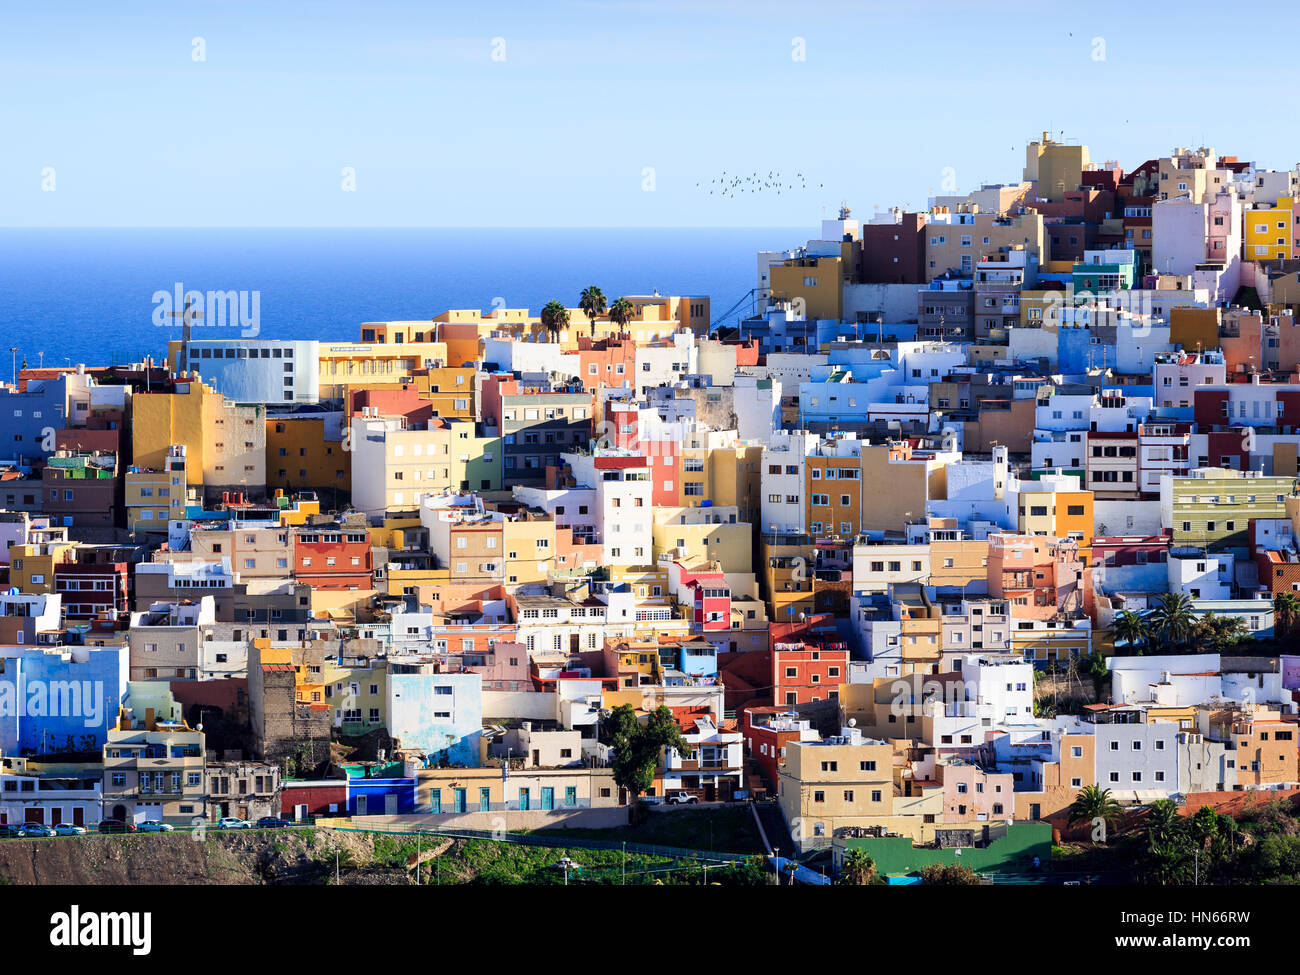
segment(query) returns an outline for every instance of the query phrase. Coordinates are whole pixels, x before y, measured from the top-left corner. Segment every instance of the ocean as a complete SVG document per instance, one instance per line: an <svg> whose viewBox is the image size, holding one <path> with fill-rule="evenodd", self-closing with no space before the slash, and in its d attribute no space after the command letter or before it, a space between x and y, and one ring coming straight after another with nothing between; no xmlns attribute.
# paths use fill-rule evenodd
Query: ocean
<svg viewBox="0 0 1300 975"><path fill-rule="evenodd" d="M535 313L552 298L574 307L584 286L598 285L610 301L622 294L708 295L715 320L756 286L756 252L796 247L808 236L807 228L557 229L10 229L0 230L0 353L17 346L20 365L105 364L164 356L169 338L179 337L179 326L160 312L153 296L178 288L256 293L259 312L258 338L357 340L362 321L428 320L450 308L528 307ZM9 379L10 361L4 361L0 374Z"/></svg>

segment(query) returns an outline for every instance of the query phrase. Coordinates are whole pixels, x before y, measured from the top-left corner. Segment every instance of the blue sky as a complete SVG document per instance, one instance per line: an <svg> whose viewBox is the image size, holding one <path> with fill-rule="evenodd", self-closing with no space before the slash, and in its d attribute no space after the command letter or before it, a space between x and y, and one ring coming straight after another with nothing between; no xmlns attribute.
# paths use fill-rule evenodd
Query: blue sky
<svg viewBox="0 0 1300 975"><path fill-rule="evenodd" d="M1025 142L1047 129L1131 168L1178 145L1207 145L1278 169L1296 164L1300 151L1268 102L1294 86L1290 59L1252 64L1243 37L1226 44L1213 25L1221 4L1178 18L1154 16L1135 3L1052 4L1007 2L854 3L750 2L350 3L54 3L6 5L0 18L0 226L811 226L847 201L860 216L895 203L921 207L951 166L959 190L1019 176ZM706 191L724 173L803 174L798 189L725 197ZM1300 14L1266 4L1252 8L1251 27L1288 37ZM344 167L355 171L355 192L342 190ZM206 60L193 60L195 37L203 38ZM45 170L53 169L54 191L42 189Z"/></svg>

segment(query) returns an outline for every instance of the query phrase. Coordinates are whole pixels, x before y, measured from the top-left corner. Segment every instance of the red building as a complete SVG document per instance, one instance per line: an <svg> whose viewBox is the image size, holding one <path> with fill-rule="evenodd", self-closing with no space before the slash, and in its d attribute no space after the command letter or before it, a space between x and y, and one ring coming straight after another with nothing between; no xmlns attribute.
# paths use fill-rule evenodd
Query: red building
<svg viewBox="0 0 1300 975"><path fill-rule="evenodd" d="M773 645L772 658L772 679L774 703L788 707L825 700L838 699L840 685L848 681L849 652L846 644L826 642L820 645L801 643L778 643Z"/></svg>
<svg viewBox="0 0 1300 975"><path fill-rule="evenodd" d="M335 815L347 815L347 778L331 779L292 781L283 781L281 793L281 816L288 819L297 820Z"/></svg>
<svg viewBox="0 0 1300 975"><path fill-rule="evenodd" d="M373 551L369 534L365 530L335 526L303 526L295 529L293 538L294 574L298 581L322 589L368 590L373 588Z"/></svg>
<svg viewBox="0 0 1300 975"><path fill-rule="evenodd" d="M820 738L806 720L800 720L797 714L780 707L770 706L752 706L745 709L742 727L749 755L759 767L769 787L774 793L777 789L779 768L784 765L786 742L816 740Z"/></svg>
<svg viewBox="0 0 1300 975"><path fill-rule="evenodd" d="M688 605L692 608L693 630L698 631L730 630L731 590L724 573L718 569L697 572L684 567L681 562L675 562L670 577L674 583L675 591L679 603Z"/></svg>
<svg viewBox="0 0 1300 975"><path fill-rule="evenodd" d="M422 398L415 386L403 386L399 388L383 389L361 389L352 391L349 415L360 414L367 408L374 408L379 416L404 416L412 426L430 421L435 418L434 403L430 400Z"/></svg>
<svg viewBox="0 0 1300 975"><path fill-rule="evenodd" d="M91 619L107 613L117 617L129 611L128 562L122 561L70 561L54 565L54 591L62 596L62 610L65 617L72 619Z"/></svg>
<svg viewBox="0 0 1300 975"><path fill-rule="evenodd" d="M863 223L860 228L860 241L856 246L855 276L858 283L890 283L925 284L925 214L905 212L898 215L896 223Z"/></svg>
<svg viewBox="0 0 1300 975"><path fill-rule="evenodd" d="M586 337L578 337L579 377L587 391L597 391L601 386L616 387L635 384L635 365L636 343L629 338L592 340Z"/></svg>

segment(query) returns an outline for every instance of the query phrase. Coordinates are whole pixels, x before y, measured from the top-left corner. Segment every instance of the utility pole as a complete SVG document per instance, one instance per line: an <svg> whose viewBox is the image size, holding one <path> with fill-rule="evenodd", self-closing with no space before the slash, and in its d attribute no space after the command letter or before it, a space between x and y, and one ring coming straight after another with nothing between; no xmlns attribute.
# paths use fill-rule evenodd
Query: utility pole
<svg viewBox="0 0 1300 975"><path fill-rule="evenodd" d="M621 885L626 885L626 841L622 841L622 856L621 879Z"/></svg>
<svg viewBox="0 0 1300 975"><path fill-rule="evenodd" d="M336 846L336 885L340 885L339 858L339 852Z"/></svg>

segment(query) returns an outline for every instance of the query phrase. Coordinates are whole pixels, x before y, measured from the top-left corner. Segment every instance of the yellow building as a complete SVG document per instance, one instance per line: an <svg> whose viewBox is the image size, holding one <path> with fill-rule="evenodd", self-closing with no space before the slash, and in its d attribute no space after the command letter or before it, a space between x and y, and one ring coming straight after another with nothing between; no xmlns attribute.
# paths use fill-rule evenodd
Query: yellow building
<svg viewBox="0 0 1300 975"><path fill-rule="evenodd" d="M301 490L305 489L349 491L351 476L351 453L344 448L344 429L336 415L303 414L297 415L267 416L266 421L266 461L267 485L269 489Z"/></svg>
<svg viewBox="0 0 1300 975"><path fill-rule="evenodd" d="M9 550L10 565L9 584L25 594L48 594L54 592L54 566L64 561L65 555L78 544L71 541L51 541L12 546Z"/></svg>
<svg viewBox="0 0 1300 975"><path fill-rule="evenodd" d="M474 381L475 369L471 367L444 367L432 367L416 374L414 384L421 398L431 402L433 415L448 419L474 420L477 407Z"/></svg>
<svg viewBox="0 0 1300 975"><path fill-rule="evenodd" d="M800 303L795 306L795 314L802 312L809 321L823 319L838 320L842 318L842 291L847 263L843 257L800 257L771 265L769 272L772 300Z"/></svg>
<svg viewBox="0 0 1300 975"><path fill-rule="evenodd" d="M766 597L769 618L774 622L783 623L798 619L802 613L810 617L816 613L813 586L814 544L809 536L782 536L762 535L759 544L759 553L763 592Z"/></svg>
<svg viewBox="0 0 1300 975"><path fill-rule="evenodd" d="M1294 197L1281 197L1273 207L1253 207L1243 215L1244 237L1244 256L1249 260L1258 261L1289 260L1300 247L1293 247L1300 229L1293 230Z"/></svg>
<svg viewBox="0 0 1300 975"><path fill-rule="evenodd" d="M205 486L209 489L264 487L266 466L264 408L260 406L238 406L204 383L194 381L178 383L172 392L137 393L132 398L132 454L134 463L141 468L166 470L168 454L175 444L186 449L186 481L191 486Z"/></svg>
<svg viewBox="0 0 1300 975"><path fill-rule="evenodd" d="M988 550L987 541L961 538L956 530L954 518L952 528L936 527L932 525L930 548L930 584L937 587L964 587L974 582L983 582L987 576L986 566Z"/></svg>
<svg viewBox="0 0 1300 975"><path fill-rule="evenodd" d="M437 326L432 322L387 322L362 324L362 342L319 343L319 397L347 403L349 389L370 388L395 388L414 381L418 370L444 368L448 363L448 350L445 343L433 340Z"/></svg>
<svg viewBox="0 0 1300 975"><path fill-rule="evenodd" d="M752 573L752 525L741 521L735 508L714 506L706 508L684 507L659 507L655 509L652 527L653 553L656 562L665 553L676 552L676 559L683 560L700 557L717 561L726 573Z"/></svg>
<svg viewBox="0 0 1300 975"><path fill-rule="evenodd" d="M135 532L167 533L170 520L184 520L188 493L186 466L186 449L179 445L173 445L166 456L164 469L157 469L132 466L123 473L124 501L128 530Z"/></svg>
<svg viewBox="0 0 1300 975"><path fill-rule="evenodd" d="M505 552L504 577L507 585L520 585L532 583L546 583L549 573L555 569L556 539L555 523L552 518L524 513L507 517L502 524L502 544Z"/></svg>

